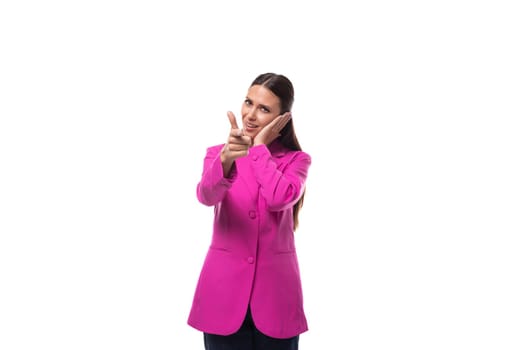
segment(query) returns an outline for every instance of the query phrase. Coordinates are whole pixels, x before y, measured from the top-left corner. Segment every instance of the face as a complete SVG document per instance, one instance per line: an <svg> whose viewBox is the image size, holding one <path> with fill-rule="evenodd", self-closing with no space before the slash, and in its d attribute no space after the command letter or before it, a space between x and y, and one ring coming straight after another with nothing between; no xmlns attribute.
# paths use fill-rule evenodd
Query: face
<svg viewBox="0 0 525 350"><path fill-rule="evenodd" d="M267 125L280 115L280 99L275 95L266 87L259 85L254 85L249 88L248 93L241 110L244 134L253 138Z"/></svg>

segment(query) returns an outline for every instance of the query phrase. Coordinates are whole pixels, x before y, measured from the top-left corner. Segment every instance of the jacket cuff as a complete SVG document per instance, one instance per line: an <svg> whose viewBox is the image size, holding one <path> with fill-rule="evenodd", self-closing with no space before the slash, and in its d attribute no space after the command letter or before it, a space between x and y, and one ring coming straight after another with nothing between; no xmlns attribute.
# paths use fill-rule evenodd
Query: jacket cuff
<svg viewBox="0 0 525 350"><path fill-rule="evenodd" d="M233 164L230 173L228 177L224 177L224 174L222 164L220 157L220 154L218 154L215 159L214 159L210 170L213 177L212 183L225 186L229 188L235 180L237 173L236 169L235 162Z"/></svg>

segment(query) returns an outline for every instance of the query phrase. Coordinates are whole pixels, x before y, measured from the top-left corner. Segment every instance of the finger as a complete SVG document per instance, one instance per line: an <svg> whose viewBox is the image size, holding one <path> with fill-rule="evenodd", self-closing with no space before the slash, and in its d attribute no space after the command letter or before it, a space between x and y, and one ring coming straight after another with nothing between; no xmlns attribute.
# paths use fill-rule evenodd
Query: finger
<svg viewBox="0 0 525 350"><path fill-rule="evenodd" d="M231 111L228 111L227 113L231 126L232 129L239 129L235 116Z"/></svg>
<svg viewBox="0 0 525 350"><path fill-rule="evenodd" d="M280 116L276 122L275 127L274 125L274 130L276 131L280 131L284 126L287 121L285 116L283 115L281 116Z"/></svg>
<svg viewBox="0 0 525 350"><path fill-rule="evenodd" d="M239 152L247 150L249 147L249 146L244 144L242 145L238 144L234 144L230 143L229 145L228 143L228 151L235 152Z"/></svg>
<svg viewBox="0 0 525 350"><path fill-rule="evenodd" d="M280 131L284 128L291 118L291 114L288 112L277 118L273 127L273 129L275 132L279 132Z"/></svg>
<svg viewBox="0 0 525 350"><path fill-rule="evenodd" d="M288 112L283 115L283 121L282 119L283 125L283 126L287 124L291 119L292 117L290 112Z"/></svg>
<svg viewBox="0 0 525 350"><path fill-rule="evenodd" d="M252 143L252 138L248 136L240 136L233 134L235 131L236 130L232 130L232 132L229 139L228 138L228 143L233 144L244 145L248 145L249 147Z"/></svg>
<svg viewBox="0 0 525 350"><path fill-rule="evenodd" d="M241 129L239 129L235 116L231 111L228 111L227 113L231 126L231 130L230 135L233 136L239 136L243 135L243 130Z"/></svg>
<svg viewBox="0 0 525 350"><path fill-rule="evenodd" d="M248 136L242 136L242 139L245 145L249 146L249 147L253 145L253 141L252 137Z"/></svg>
<svg viewBox="0 0 525 350"><path fill-rule="evenodd" d="M243 133L242 129L234 129L232 128L230 132L230 138L238 138L243 137Z"/></svg>
<svg viewBox="0 0 525 350"><path fill-rule="evenodd" d="M235 159L243 157L249 154L249 150L247 148L246 150L234 152L232 152L233 158L235 158Z"/></svg>

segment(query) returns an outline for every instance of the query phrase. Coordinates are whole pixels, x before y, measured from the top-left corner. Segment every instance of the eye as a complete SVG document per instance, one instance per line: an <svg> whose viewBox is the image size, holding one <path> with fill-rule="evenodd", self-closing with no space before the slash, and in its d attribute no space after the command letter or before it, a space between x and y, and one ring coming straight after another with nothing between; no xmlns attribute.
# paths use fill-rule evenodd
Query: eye
<svg viewBox="0 0 525 350"><path fill-rule="evenodd" d="M269 111L269 109L263 106L259 108L265 113L268 113Z"/></svg>
<svg viewBox="0 0 525 350"><path fill-rule="evenodd" d="M247 99L244 101L245 105L249 105L248 106L252 105L252 101L248 99Z"/></svg>

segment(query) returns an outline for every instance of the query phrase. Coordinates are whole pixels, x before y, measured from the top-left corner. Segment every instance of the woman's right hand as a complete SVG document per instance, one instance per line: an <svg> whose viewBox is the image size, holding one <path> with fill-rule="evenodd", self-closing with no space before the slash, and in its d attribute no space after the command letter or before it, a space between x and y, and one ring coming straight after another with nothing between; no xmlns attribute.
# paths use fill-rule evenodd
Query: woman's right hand
<svg viewBox="0 0 525 350"><path fill-rule="evenodd" d="M252 144L252 138L248 136L243 135L243 131L238 126L234 115L230 110L227 113L231 126L230 133L228 139L221 152L221 161L227 168L227 170L225 166L225 173L228 173L231 166L234 160L247 155L248 151Z"/></svg>

